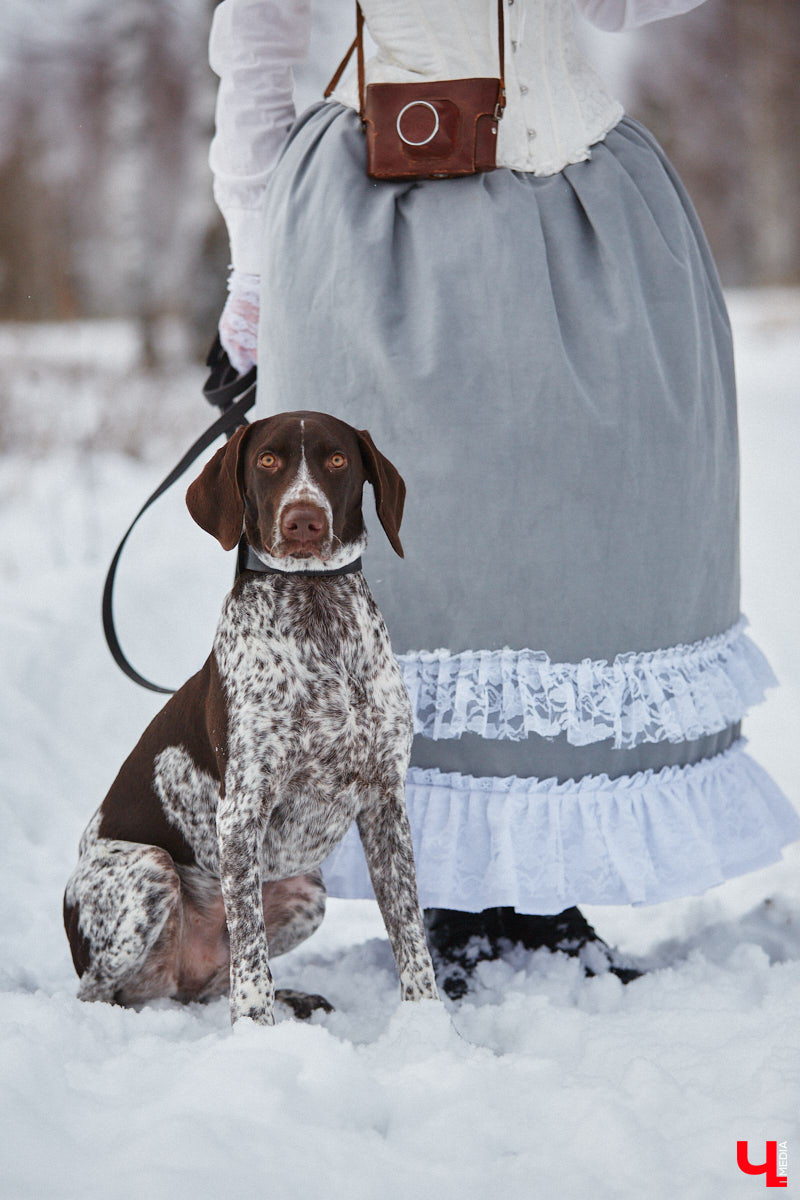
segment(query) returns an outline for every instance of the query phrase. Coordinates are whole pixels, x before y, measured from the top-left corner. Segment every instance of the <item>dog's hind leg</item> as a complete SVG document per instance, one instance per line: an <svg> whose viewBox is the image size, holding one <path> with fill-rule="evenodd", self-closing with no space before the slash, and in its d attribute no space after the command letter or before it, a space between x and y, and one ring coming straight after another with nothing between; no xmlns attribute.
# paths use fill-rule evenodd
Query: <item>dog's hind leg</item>
<svg viewBox="0 0 800 1200"><path fill-rule="evenodd" d="M293 948L307 938L319 927L325 913L326 891L321 872L317 870L304 875L265 884L263 888L264 917L271 954L277 956ZM334 1007L321 995L280 988L275 992L275 1000L289 1008L297 1019L306 1020L317 1010L332 1012Z"/></svg>
<svg viewBox="0 0 800 1200"><path fill-rule="evenodd" d="M100 838L83 847L79 862L68 882L64 899L64 921L80 983L78 993L80 999L126 1003L173 994L176 983L176 955L168 944L171 930L180 931L180 881L170 854L158 847Z"/></svg>
<svg viewBox="0 0 800 1200"><path fill-rule="evenodd" d="M176 995L179 1000L207 1000L228 992L230 968L229 946L225 914L219 879L198 867L178 866L183 898L179 961L179 984ZM300 876L265 883L262 887L264 922L271 958L283 954L297 946L317 929L324 916L326 893L321 873L314 871ZM297 1018L306 1019L317 1009L332 1011L332 1007L324 997L287 989L278 989L275 998L291 1009ZM158 959L158 946L151 957Z"/></svg>
<svg viewBox="0 0 800 1200"><path fill-rule="evenodd" d="M262 887L264 920L271 957L275 957L292 949L313 934L321 923L325 913L326 891L321 872L316 870L305 874L283 880L266 882Z"/></svg>

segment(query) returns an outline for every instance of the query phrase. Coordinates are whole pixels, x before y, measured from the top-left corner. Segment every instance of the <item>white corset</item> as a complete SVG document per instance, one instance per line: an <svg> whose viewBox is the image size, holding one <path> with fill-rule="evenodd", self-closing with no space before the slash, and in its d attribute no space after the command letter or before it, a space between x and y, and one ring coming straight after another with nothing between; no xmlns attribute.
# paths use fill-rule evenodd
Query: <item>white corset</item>
<svg viewBox="0 0 800 1200"><path fill-rule="evenodd" d="M261 211L264 190L294 121L292 67L306 58L311 20L311 0L221 0L214 12L210 44L210 63L220 77L216 133L209 150L216 198L228 224L233 265L242 273L259 273L263 239ZM554 174L567 164L589 158L589 148L614 126L624 111L609 95L578 49L573 29L572 0L505 0L507 107L498 131L498 164L542 175ZM367 64L367 82L497 76L497 0L363 0L365 15L379 53ZM703 0L574 0L589 21L606 30L627 29L693 8ZM353 67L334 97L357 110L356 71Z"/></svg>
<svg viewBox="0 0 800 1200"><path fill-rule="evenodd" d="M583 58L574 29L573 0L505 0L505 67L507 106L499 127L497 165L542 175L554 174L568 164L589 158L591 145L603 138L623 114L623 107L609 95L598 75ZM492 0L380 0L360 0L368 28L378 52L366 61L366 82L421 82L427 79L451 79L498 75L497 6ZM354 64L332 98L358 110L357 77Z"/></svg>

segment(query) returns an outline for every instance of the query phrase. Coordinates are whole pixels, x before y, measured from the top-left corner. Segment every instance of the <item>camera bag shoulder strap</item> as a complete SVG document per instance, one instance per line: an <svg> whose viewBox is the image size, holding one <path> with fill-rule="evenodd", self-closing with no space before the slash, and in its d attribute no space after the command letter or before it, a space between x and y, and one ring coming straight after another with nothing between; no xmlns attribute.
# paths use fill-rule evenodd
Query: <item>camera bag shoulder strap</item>
<svg viewBox="0 0 800 1200"><path fill-rule="evenodd" d="M363 34L364 19L361 7L357 0L356 7L356 36L323 94L326 99L330 97L337 86L354 51L357 50L359 100L359 114L363 124L365 117L365 80ZM498 0L498 38L501 109L505 106L505 40L503 0Z"/></svg>

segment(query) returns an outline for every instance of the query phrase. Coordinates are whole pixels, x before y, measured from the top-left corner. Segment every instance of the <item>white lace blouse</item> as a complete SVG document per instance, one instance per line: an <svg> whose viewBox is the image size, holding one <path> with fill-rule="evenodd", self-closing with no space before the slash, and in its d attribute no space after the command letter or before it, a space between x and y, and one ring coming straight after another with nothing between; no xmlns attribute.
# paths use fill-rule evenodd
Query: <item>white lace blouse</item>
<svg viewBox="0 0 800 1200"><path fill-rule="evenodd" d="M215 197L229 228L233 266L240 272L258 273L261 254L260 208L264 188L294 119L292 67L307 54L311 16L309 0L223 0L215 10L210 43L210 65L220 77L215 133L210 152ZM506 79L507 105L498 136L498 165L542 175L554 174L568 164L587 158L591 147L617 123L623 111L582 56L573 29L574 5L596 26L609 31L627 29L694 8L703 0L505 0ZM366 82L401 82L497 74L497 10L495 0L361 0L366 22L378 51L366 64ZM333 97L349 107L358 108L356 75L353 67Z"/></svg>

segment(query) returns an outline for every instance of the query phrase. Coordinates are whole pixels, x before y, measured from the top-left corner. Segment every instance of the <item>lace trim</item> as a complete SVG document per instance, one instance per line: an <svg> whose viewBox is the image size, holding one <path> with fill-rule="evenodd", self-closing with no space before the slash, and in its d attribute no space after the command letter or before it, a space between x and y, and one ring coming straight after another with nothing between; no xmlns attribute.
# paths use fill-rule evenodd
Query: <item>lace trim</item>
<svg viewBox="0 0 800 1200"><path fill-rule="evenodd" d="M227 289L229 293L234 295L237 300L241 300L258 306L260 302L260 287L261 279L259 274L248 273L232 268L227 283Z"/></svg>
<svg viewBox="0 0 800 1200"><path fill-rule="evenodd" d="M477 778L412 768L408 774L407 799L422 906L478 911L486 907L510 905L525 913L553 913L575 904L650 904L699 893L730 878L777 861L782 847L800 837L800 817L768 775L745 752L743 738L725 752L695 765L643 772L611 780L605 775L560 783L554 780ZM329 895L347 898L373 898L366 865L354 826L323 867Z"/></svg>
<svg viewBox="0 0 800 1200"><path fill-rule="evenodd" d="M763 701L765 689L778 683L765 658L744 632L747 622L743 616L728 632L694 643L643 654L619 654L613 662L584 660L579 663L552 663L546 654L529 650L469 651L454 655L445 650L398 656L414 712L415 732L434 740L456 738L468 732L490 739L521 740L533 733L549 738L564 733L571 744L580 746L613 738L615 748L631 748L643 742L680 742L719 732L740 720L751 706Z"/></svg>

